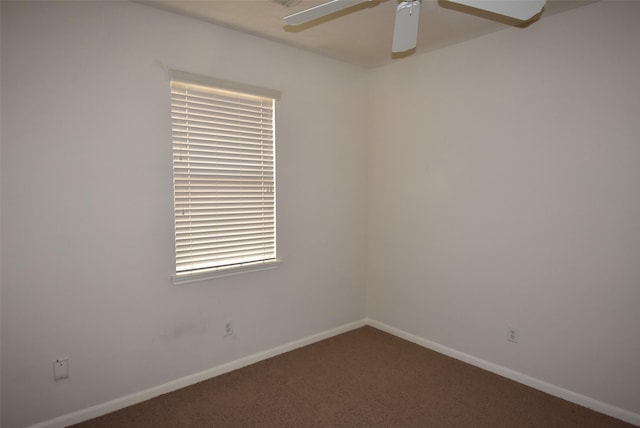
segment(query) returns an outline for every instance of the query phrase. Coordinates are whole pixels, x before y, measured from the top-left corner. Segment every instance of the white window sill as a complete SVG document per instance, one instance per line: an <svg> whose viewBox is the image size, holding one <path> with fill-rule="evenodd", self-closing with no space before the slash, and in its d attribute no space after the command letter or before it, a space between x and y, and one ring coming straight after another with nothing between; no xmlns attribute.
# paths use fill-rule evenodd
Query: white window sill
<svg viewBox="0 0 640 428"><path fill-rule="evenodd" d="M275 259L263 262L252 263L226 268L222 268L214 270L198 273L175 275L171 277L173 285L180 286L222 277L266 270L278 268L283 263L280 258Z"/></svg>

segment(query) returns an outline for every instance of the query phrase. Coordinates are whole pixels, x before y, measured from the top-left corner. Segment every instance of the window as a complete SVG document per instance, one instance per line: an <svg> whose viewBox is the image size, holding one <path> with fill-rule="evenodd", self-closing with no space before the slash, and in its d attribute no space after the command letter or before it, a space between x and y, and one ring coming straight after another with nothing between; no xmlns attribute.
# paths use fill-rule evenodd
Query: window
<svg viewBox="0 0 640 428"><path fill-rule="evenodd" d="M173 71L171 75L171 107L172 129L176 271L173 281L176 285L241 272L277 267L279 263L276 253L276 215L274 108L279 92Z"/></svg>

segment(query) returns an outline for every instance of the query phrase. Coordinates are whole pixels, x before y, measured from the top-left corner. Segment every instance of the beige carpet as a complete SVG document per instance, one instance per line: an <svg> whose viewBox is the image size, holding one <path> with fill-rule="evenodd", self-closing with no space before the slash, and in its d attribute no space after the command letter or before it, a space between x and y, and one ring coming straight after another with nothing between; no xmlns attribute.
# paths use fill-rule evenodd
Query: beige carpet
<svg viewBox="0 0 640 428"><path fill-rule="evenodd" d="M370 327L364 327L290 352L86 422L74 427L418 427L507 427L511 428L538 427L586 428L593 427L633 427L628 424L557 398L421 347Z"/></svg>

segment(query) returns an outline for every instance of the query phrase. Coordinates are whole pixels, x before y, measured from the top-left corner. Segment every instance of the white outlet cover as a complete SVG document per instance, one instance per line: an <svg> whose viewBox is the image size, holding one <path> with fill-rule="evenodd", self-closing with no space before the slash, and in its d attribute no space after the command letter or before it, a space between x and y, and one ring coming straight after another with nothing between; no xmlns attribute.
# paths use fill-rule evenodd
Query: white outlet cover
<svg viewBox="0 0 640 428"><path fill-rule="evenodd" d="M59 380L64 379L69 377L69 372L68 357L63 359L59 359L54 362L54 380Z"/></svg>
<svg viewBox="0 0 640 428"><path fill-rule="evenodd" d="M224 336L232 336L233 334L233 321L227 321L225 322L224 331Z"/></svg>

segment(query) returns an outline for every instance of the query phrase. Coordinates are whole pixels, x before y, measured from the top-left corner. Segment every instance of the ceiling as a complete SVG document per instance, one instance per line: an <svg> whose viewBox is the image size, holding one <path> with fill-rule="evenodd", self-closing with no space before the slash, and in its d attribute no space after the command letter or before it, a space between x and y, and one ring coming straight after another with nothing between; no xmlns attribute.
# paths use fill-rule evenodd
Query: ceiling
<svg viewBox="0 0 640 428"><path fill-rule="evenodd" d="M282 17L325 2L321 0L278 0L294 6L286 7L274 0L211 0L205 1L183 0L141 0L140 3L195 18L294 46L364 67L371 68L402 59L391 56L391 45L397 0L373 0L299 27L285 26ZM536 25L534 21L525 24L495 15L454 4L444 0L422 0L420 23L416 53L426 52L514 26L521 27L525 32L527 24ZM548 0L539 19L593 2L593 0Z"/></svg>

